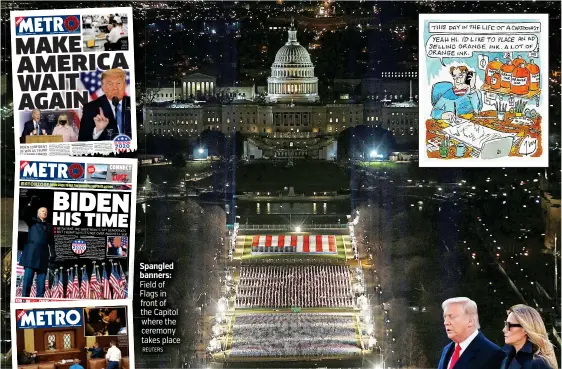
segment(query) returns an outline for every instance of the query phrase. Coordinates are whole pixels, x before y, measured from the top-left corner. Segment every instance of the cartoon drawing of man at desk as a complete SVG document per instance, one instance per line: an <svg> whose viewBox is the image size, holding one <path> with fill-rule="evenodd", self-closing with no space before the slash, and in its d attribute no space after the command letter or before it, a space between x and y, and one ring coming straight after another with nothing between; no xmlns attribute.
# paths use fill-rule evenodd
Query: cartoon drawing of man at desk
<svg viewBox="0 0 562 369"><path fill-rule="evenodd" d="M431 101L433 108L431 114L432 119L441 119L451 123L455 122L457 116L477 113L482 110L482 93L476 89L476 77L474 72L470 71L466 65L450 66L450 73L453 79L453 83L444 81L436 83L432 88Z"/></svg>

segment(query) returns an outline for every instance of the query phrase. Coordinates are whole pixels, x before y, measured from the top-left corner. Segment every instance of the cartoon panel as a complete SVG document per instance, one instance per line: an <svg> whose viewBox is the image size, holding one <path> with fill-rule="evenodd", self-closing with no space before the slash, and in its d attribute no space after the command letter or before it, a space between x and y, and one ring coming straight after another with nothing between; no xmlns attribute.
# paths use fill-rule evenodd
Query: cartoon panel
<svg viewBox="0 0 562 369"><path fill-rule="evenodd" d="M420 22L420 167L548 167L548 79L546 74L548 67L547 15L479 15L475 21L465 21L468 17L457 14L421 14Z"/></svg>

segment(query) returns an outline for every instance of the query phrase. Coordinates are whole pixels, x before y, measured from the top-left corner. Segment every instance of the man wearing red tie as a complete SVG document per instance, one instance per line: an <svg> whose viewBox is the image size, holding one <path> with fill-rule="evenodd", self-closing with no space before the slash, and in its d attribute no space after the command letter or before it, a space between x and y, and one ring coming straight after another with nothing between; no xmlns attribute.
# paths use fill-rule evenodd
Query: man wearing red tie
<svg viewBox="0 0 562 369"><path fill-rule="evenodd" d="M101 79L102 81L102 90L105 94L94 100L84 105L83 110L79 133L79 141L113 140L117 135L128 135L131 139L131 118L130 97L125 96L126 88L126 74L124 70L117 68L103 71Z"/></svg>
<svg viewBox="0 0 562 369"><path fill-rule="evenodd" d="M480 327L478 317L477 306L475 302L465 297L459 297L446 300L442 304L445 329L448 337L453 341L443 349L438 369L499 369L506 354L499 347L487 339L479 330Z"/></svg>

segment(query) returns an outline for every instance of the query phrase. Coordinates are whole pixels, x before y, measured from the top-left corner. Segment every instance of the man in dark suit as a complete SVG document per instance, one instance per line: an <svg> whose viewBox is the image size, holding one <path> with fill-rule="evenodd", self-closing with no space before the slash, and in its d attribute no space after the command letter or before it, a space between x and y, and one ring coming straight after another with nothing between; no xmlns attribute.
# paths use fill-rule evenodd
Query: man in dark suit
<svg viewBox="0 0 562 369"><path fill-rule="evenodd" d="M103 358L105 357L105 353L102 347L100 347L98 341L94 342L94 346L92 348L84 347L88 350L86 351L90 351L91 353L90 359Z"/></svg>
<svg viewBox="0 0 562 369"><path fill-rule="evenodd" d="M29 227L27 242L24 247L20 261L20 265L24 267L24 273L22 293L22 297L29 297L35 275L37 273L37 297L44 297L46 273L50 262L55 260L56 256L54 248L53 231L52 225L46 221L48 210L44 207L40 207L37 212L37 217L32 218L32 221Z"/></svg>
<svg viewBox="0 0 562 369"><path fill-rule="evenodd" d="M31 115L32 119L24 123L24 126L21 137L21 143L25 143L25 137L31 135L47 135L52 133L47 123L41 120L41 111L38 109L34 109Z"/></svg>
<svg viewBox="0 0 562 369"><path fill-rule="evenodd" d="M125 96L126 84L126 74L124 70L117 68L113 68L102 73L102 90L104 94L95 100L84 105L80 124L79 137L79 141L89 141L112 140L117 136L121 134L132 137L130 97Z"/></svg>
<svg viewBox="0 0 562 369"><path fill-rule="evenodd" d="M475 302L465 297L458 297L449 299L443 302L442 307L444 311L444 323L447 335L452 342L443 349L439 364L438 369L499 369L506 354L499 347L487 339L479 330L480 327L478 317L477 306Z"/></svg>

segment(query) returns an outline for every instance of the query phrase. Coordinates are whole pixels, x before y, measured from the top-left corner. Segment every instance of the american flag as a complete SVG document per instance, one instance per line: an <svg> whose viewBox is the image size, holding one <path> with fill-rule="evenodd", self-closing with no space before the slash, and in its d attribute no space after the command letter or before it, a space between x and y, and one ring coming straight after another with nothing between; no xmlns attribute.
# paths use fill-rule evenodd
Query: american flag
<svg viewBox="0 0 562 369"><path fill-rule="evenodd" d="M83 269L81 287L81 291L80 298L83 299L90 299L90 289L88 277L86 268L84 267Z"/></svg>
<svg viewBox="0 0 562 369"><path fill-rule="evenodd" d="M44 298L50 298L51 296L49 286L49 277L50 273L48 268L46 275L45 281Z"/></svg>
<svg viewBox="0 0 562 369"><path fill-rule="evenodd" d="M103 71L98 69L97 71L93 71L85 72L80 73L80 80L84 88L88 90L92 101L105 94L101 89L102 83L101 79ZM128 94L130 79L129 72L125 70L126 74L126 83L127 85L126 90L126 94Z"/></svg>
<svg viewBox="0 0 562 369"><path fill-rule="evenodd" d="M19 278L18 280L17 278L16 296L21 297L22 295L22 290L23 278Z"/></svg>
<svg viewBox="0 0 562 369"><path fill-rule="evenodd" d="M128 298L128 289L126 276L120 263L119 265L121 277L121 287L123 291L124 295L124 298Z"/></svg>
<svg viewBox="0 0 562 369"><path fill-rule="evenodd" d="M97 270L97 266L94 264L90 283L93 294L93 298L96 299L101 299L101 291L99 283L98 273Z"/></svg>
<svg viewBox="0 0 562 369"><path fill-rule="evenodd" d="M22 251L18 251L17 254L16 274L16 276L20 276L24 274L24 267L20 265L20 260L22 255Z"/></svg>
<svg viewBox="0 0 562 369"><path fill-rule="evenodd" d="M80 289L78 277L78 272L77 267L74 272L72 284L73 284L73 294L71 298L78 299L80 296Z"/></svg>
<svg viewBox="0 0 562 369"><path fill-rule="evenodd" d="M64 288L63 283L63 271L64 270L60 269L60 275L58 280L57 289L57 297L60 298L65 298Z"/></svg>
<svg viewBox="0 0 562 369"><path fill-rule="evenodd" d="M113 290L113 294L114 298L118 299L121 298L120 283L120 279L118 275L117 277L116 270L112 262L111 266L111 270L109 278L109 283Z"/></svg>
<svg viewBox="0 0 562 369"><path fill-rule="evenodd" d="M32 286L30 294L29 298L30 297L36 297L37 293L37 281L36 274L34 277Z"/></svg>
<svg viewBox="0 0 562 369"><path fill-rule="evenodd" d="M105 267L106 266L102 264L103 273L102 274L102 280L101 282L103 290L103 298L106 299L112 299L111 291L110 286Z"/></svg>
<svg viewBox="0 0 562 369"><path fill-rule="evenodd" d="M67 276L66 293L66 297L69 298L73 298L74 294L74 286L72 282L73 278L72 274L73 272L72 268L71 268L67 270L68 275Z"/></svg>
<svg viewBox="0 0 562 369"><path fill-rule="evenodd" d="M58 275L55 269L55 275L50 293L50 297L53 298L59 298L58 293Z"/></svg>

